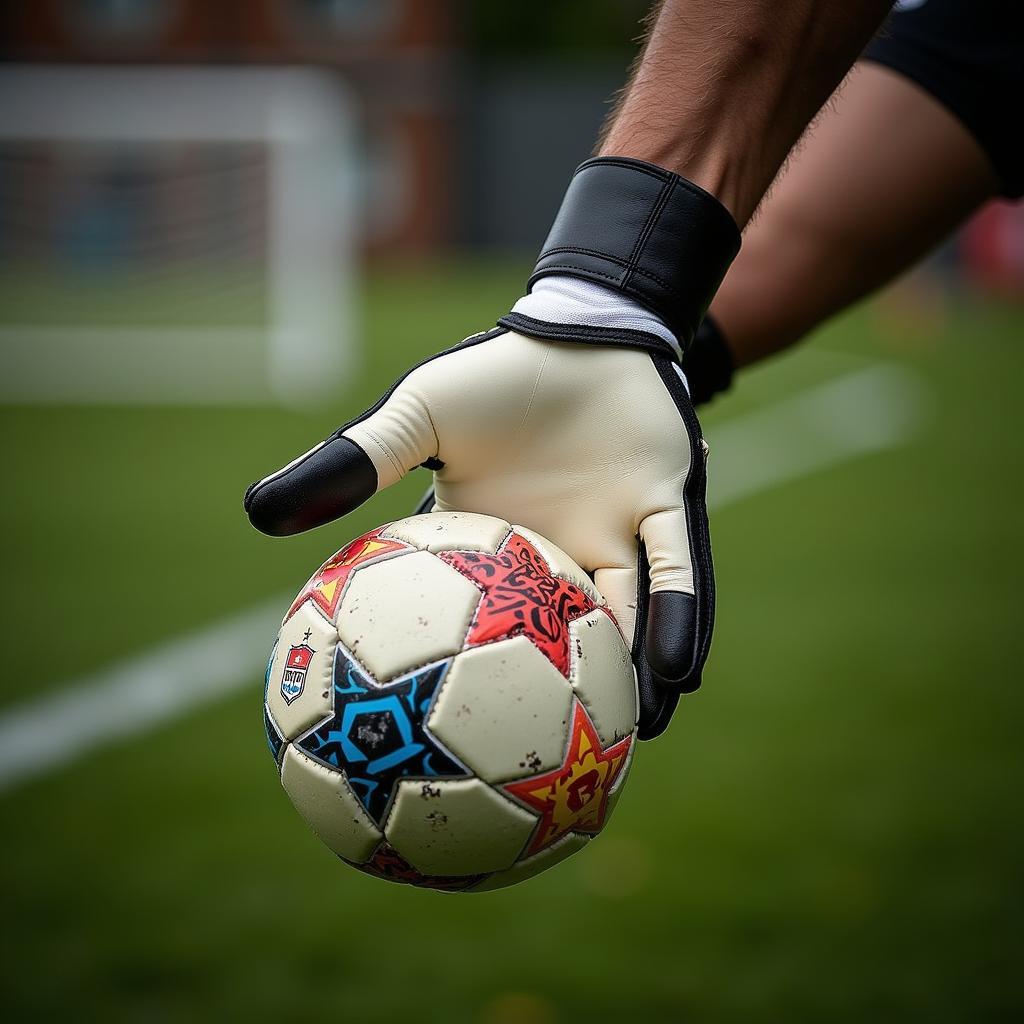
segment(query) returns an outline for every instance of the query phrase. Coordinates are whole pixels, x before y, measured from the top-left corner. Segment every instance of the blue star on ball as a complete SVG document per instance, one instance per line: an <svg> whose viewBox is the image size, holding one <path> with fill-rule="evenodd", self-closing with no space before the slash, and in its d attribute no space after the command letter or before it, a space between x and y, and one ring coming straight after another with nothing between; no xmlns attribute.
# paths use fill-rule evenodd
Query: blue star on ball
<svg viewBox="0 0 1024 1024"><path fill-rule="evenodd" d="M316 761L332 769L343 771L353 791L377 826L382 825L398 782L403 779L465 778L471 774L432 737L425 724L435 696L450 664L446 661L426 667L400 679L384 684L375 683L349 656L340 645L336 649L333 676L333 707L331 716L296 742L298 747Z"/></svg>

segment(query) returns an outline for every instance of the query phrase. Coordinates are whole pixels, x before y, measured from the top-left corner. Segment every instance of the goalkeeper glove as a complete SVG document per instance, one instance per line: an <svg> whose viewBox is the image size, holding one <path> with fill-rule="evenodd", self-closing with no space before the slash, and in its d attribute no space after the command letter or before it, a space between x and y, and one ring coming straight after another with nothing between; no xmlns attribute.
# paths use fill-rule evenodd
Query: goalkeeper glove
<svg viewBox="0 0 1024 1024"><path fill-rule="evenodd" d="M579 167L529 283L532 290L494 329L472 337L415 367L372 407L305 454L249 488L244 503L252 524L269 535L291 534L333 521L421 464L433 469L437 508L490 514L534 529L563 549L585 569L608 601L631 651L637 675L640 737L649 739L664 730L681 694L698 688L713 629L714 585L705 498L705 448L678 362L740 242L735 222L717 200L675 174L638 161L598 158Z"/></svg>

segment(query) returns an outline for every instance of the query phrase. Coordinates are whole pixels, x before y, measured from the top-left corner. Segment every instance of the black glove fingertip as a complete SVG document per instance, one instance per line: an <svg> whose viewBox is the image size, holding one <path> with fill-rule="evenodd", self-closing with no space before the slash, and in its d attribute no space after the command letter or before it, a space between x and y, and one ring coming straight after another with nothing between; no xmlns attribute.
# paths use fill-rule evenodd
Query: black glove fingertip
<svg viewBox="0 0 1024 1024"><path fill-rule="evenodd" d="M658 680L644 660L638 659L636 663L636 672L639 710L637 728L638 738L642 740L652 739L660 735L668 726L679 700L679 693Z"/></svg>
<svg viewBox="0 0 1024 1024"><path fill-rule="evenodd" d="M287 536L320 526L352 511L375 493L378 481L375 467L362 448L347 438L335 435L283 469L251 485L244 496L244 508L253 527L270 536Z"/></svg>
<svg viewBox="0 0 1024 1024"><path fill-rule="evenodd" d="M661 591L651 594L646 626L645 647L646 660L657 677L666 685L678 693L694 692L700 685L700 673L695 663L698 606L695 595L674 591Z"/></svg>

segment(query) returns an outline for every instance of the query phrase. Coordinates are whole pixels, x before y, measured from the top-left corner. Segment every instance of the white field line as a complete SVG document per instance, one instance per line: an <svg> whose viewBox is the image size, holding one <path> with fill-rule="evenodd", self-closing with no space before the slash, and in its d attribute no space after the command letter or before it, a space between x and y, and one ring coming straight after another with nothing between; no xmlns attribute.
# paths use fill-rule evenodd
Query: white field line
<svg viewBox="0 0 1024 1024"><path fill-rule="evenodd" d="M135 736L185 713L189 708L212 700L252 683L269 652L283 612L283 601L275 599L84 677L0 715L0 790L68 763L123 736Z"/></svg>
<svg viewBox="0 0 1024 1024"><path fill-rule="evenodd" d="M195 708L252 684L260 677L289 594L277 598L77 680L0 715L0 791L56 769L121 738L136 736ZM730 421L710 433L712 490L710 504L718 508L863 454L897 446L910 438L922 422L926 399L919 379L902 368L877 364L814 387L771 406Z"/></svg>
<svg viewBox="0 0 1024 1024"><path fill-rule="evenodd" d="M919 430L927 412L928 396L921 378L905 368L890 364L875 364L815 386L782 401L731 420L709 432L709 508L719 508L863 454L897 446L911 439Z"/></svg>

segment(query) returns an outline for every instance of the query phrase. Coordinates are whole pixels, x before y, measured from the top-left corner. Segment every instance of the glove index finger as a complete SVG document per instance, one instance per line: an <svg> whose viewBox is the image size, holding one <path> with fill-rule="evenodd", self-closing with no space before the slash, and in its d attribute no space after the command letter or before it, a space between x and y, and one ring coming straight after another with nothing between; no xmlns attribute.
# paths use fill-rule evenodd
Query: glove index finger
<svg viewBox="0 0 1024 1024"><path fill-rule="evenodd" d="M424 392L423 372L413 371L371 412L346 426L339 433L362 450L372 462L377 476L377 489L381 490L397 482L413 469L438 454L438 442Z"/></svg>
<svg viewBox="0 0 1024 1024"><path fill-rule="evenodd" d="M350 512L374 494L378 487L378 476L374 464L364 450L351 439L336 434L319 444L278 471L252 484L246 492L243 504L252 525L263 533L273 536L287 536L320 526Z"/></svg>
<svg viewBox="0 0 1024 1024"><path fill-rule="evenodd" d="M275 536L290 535L320 526L351 512L378 491L400 480L406 473L436 454L438 444L424 396L405 379L368 412L278 471L252 485L246 493L243 504L251 522L259 531Z"/></svg>

